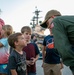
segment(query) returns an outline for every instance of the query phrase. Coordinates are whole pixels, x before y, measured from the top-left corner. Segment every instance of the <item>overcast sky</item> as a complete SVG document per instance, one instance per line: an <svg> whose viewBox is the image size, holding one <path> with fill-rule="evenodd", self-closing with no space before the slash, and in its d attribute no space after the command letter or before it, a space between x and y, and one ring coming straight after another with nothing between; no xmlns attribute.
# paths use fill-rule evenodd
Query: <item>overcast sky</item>
<svg viewBox="0 0 74 75"><path fill-rule="evenodd" d="M39 20L43 21L44 19L44 15L45 17L46 12L52 9L54 9L59 10L62 14L63 15L74 15L74 11L73 6L74 8L74 4L73 0L0 0L0 9L2 10L2 14L1 12L0 16L5 22L5 24L9 24L13 26L14 31L18 32L19 30L20 32L21 27L27 25L32 26L30 24L31 20L34 15L34 13L33 12L37 9L34 7L38 6L36 7L41 11L39 16L43 18L39 19Z"/></svg>

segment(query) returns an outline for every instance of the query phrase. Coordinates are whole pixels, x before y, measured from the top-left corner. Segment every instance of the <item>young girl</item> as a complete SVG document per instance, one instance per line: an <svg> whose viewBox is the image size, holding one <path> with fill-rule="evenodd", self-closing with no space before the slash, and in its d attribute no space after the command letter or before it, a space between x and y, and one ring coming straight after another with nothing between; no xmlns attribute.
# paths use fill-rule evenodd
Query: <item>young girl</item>
<svg viewBox="0 0 74 75"><path fill-rule="evenodd" d="M1 36L2 38L0 40L0 75L7 75L7 66L9 54L9 48L10 48L8 44L8 37L11 33L12 35L13 28L12 30L12 26L8 25L4 25L2 28L1 32Z"/></svg>

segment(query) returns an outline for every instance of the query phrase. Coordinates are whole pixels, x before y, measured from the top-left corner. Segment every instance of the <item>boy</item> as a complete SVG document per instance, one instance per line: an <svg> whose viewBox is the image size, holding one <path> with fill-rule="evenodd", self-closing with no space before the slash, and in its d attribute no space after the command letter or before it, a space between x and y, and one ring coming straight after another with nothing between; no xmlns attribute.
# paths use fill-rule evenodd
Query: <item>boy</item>
<svg viewBox="0 0 74 75"><path fill-rule="evenodd" d="M53 35L51 29L49 29L50 33L50 35L48 35L44 38L43 45L42 53L43 57L43 65L44 75L62 75L61 72L62 67L63 69L63 64L60 60L60 56L58 52L54 47L54 40ZM48 71L47 72L47 70L48 70Z"/></svg>
<svg viewBox="0 0 74 75"><path fill-rule="evenodd" d="M26 75L26 56L25 52L22 51L23 47L26 46L26 42L23 35L21 34L23 33L16 33L11 35L10 35L8 39L8 42L11 47L15 49L11 52L11 53L9 57L8 68L8 75Z"/></svg>
<svg viewBox="0 0 74 75"><path fill-rule="evenodd" d="M24 47L23 50L24 51L26 52L27 66L27 71L28 75L36 75L36 62L39 57L39 50L36 44L34 43L30 43L31 37L31 28L28 26L24 26L23 28L22 26L21 32L23 33L24 37L25 38L27 42L27 46Z"/></svg>

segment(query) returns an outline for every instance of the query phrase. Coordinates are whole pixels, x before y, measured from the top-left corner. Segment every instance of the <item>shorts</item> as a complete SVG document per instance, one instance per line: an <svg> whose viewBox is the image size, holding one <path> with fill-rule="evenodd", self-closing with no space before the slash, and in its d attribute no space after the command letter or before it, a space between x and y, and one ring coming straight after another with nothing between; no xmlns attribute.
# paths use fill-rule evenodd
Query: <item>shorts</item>
<svg viewBox="0 0 74 75"><path fill-rule="evenodd" d="M50 64L44 63L43 65L44 75L61 75L61 64Z"/></svg>
<svg viewBox="0 0 74 75"><path fill-rule="evenodd" d="M8 71L7 64L0 64L0 73L4 74L8 74Z"/></svg>

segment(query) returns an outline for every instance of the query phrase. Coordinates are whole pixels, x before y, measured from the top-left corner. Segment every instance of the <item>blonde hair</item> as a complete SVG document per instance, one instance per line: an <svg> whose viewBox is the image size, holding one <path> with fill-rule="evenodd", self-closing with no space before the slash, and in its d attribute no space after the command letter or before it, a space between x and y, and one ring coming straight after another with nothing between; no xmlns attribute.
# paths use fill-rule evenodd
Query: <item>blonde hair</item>
<svg viewBox="0 0 74 75"><path fill-rule="evenodd" d="M30 27L29 26L25 26L21 28L21 33L27 32L31 34L31 32L32 32Z"/></svg>
<svg viewBox="0 0 74 75"><path fill-rule="evenodd" d="M8 36L13 33L13 29L11 25L4 25L2 28L5 32L7 36Z"/></svg>

